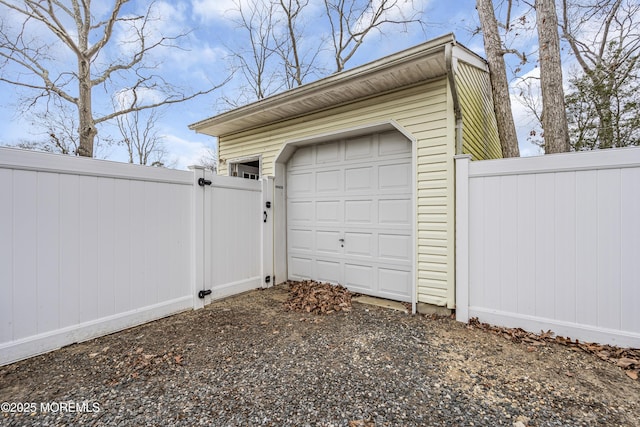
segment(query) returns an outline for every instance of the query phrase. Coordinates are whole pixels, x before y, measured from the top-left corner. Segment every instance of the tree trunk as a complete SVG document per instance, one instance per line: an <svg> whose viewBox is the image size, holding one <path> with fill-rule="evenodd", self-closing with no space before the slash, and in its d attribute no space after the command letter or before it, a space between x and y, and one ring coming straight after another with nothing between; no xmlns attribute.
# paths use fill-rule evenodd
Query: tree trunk
<svg viewBox="0 0 640 427"><path fill-rule="evenodd" d="M499 137L500 139L503 157L520 157L517 136L513 116L504 59L504 54L496 20L492 0L477 0L477 8L482 29L485 49L490 72L490 77Z"/></svg>
<svg viewBox="0 0 640 427"><path fill-rule="evenodd" d="M91 76L90 71L90 60L79 55L78 59L79 73L78 77L79 91L78 104L77 104L79 115L79 127L78 131L79 141L78 155L88 157L93 157L94 151L94 140L97 133L92 110Z"/></svg>
<svg viewBox="0 0 640 427"><path fill-rule="evenodd" d="M538 35L540 48L540 73L543 108L542 121L544 135L545 153L570 152L570 146L563 87L558 28L558 21L555 4L555 0L536 0L535 3Z"/></svg>

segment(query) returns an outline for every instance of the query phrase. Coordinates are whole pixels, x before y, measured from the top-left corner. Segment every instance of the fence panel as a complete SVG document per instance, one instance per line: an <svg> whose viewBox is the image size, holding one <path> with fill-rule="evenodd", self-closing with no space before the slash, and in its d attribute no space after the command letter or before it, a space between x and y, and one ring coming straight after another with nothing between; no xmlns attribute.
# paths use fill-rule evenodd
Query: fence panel
<svg viewBox="0 0 640 427"><path fill-rule="evenodd" d="M551 330L557 334L583 340L640 348L640 311L636 308L640 297L640 188L640 148L631 148L585 153L572 153L537 157L474 162L462 156L456 159L457 181L457 318L463 322L472 317L497 325L521 328L535 332Z"/></svg>
<svg viewBox="0 0 640 427"><path fill-rule="evenodd" d="M193 173L3 148L0 152L0 365L5 364L69 344L109 333L193 307Z"/></svg>
<svg viewBox="0 0 640 427"><path fill-rule="evenodd" d="M261 278L263 217L262 202L262 181L223 176L213 175L207 171L198 168L196 173L208 182L197 194L196 210L203 212L203 223L199 231L202 235L198 237L200 241L196 244L198 253L197 259L202 259L201 263L196 267L199 273L197 283L198 290L211 291L201 303L205 304L213 300L261 287L263 283Z"/></svg>

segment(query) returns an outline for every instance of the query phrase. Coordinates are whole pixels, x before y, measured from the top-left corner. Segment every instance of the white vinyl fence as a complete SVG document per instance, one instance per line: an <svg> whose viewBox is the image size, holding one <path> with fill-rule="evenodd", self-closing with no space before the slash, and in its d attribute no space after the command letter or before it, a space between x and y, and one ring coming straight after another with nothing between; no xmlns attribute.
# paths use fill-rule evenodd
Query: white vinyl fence
<svg viewBox="0 0 640 427"><path fill-rule="evenodd" d="M472 162L465 155L456 158L456 263L457 319L466 322L472 317L496 325L521 328L534 332L551 330L558 335L580 340L640 348L640 148L628 148L593 152L550 155L533 158L522 158Z"/></svg>
<svg viewBox="0 0 640 427"><path fill-rule="evenodd" d="M180 171L10 149L0 147L0 366L72 343L97 337L181 311L201 307L212 298L198 299L198 291L215 287L226 290L219 297L262 286L262 278L261 210L250 215L236 215L231 223L223 216L235 209L234 202L229 200L216 207L211 197L217 190L211 186L200 187L196 180L206 172L200 169ZM233 235L249 249L242 262L228 263L225 257L236 256L240 251L233 249ZM260 201L245 205L243 199L240 210L260 209ZM252 182L255 195L260 199L262 182ZM257 278L248 285L236 286L242 277ZM209 230L209 236L198 235L205 229ZM210 269L207 276L201 275L206 267Z"/></svg>

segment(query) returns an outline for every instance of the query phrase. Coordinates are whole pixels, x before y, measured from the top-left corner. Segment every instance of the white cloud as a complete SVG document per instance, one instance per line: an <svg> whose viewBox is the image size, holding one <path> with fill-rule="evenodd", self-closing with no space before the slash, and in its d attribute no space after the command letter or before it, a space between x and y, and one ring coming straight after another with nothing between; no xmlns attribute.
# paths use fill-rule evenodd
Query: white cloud
<svg viewBox="0 0 640 427"><path fill-rule="evenodd" d="M164 100L165 96L164 94L156 90L148 88L137 88L134 95L134 91L128 88L119 91L114 96L114 102L117 110L121 110L129 107L134 102L139 105L159 103Z"/></svg>
<svg viewBox="0 0 640 427"><path fill-rule="evenodd" d="M411 1L405 0L399 0L394 7L386 11L382 18L386 20L395 21L411 20L421 15L424 10L428 7L430 0L415 0ZM370 7L361 17L359 21L355 26L355 30L359 31L370 25L370 23L374 17L373 13L380 9L383 0L373 0L370 5Z"/></svg>
<svg viewBox="0 0 640 427"><path fill-rule="evenodd" d="M211 138L212 143L209 145L204 142L185 139L176 135L170 134L165 134L163 137L164 146L168 154L169 160L173 168L180 169L187 169L188 166L200 164L202 158L206 156L213 147L214 138Z"/></svg>
<svg viewBox="0 0 640 427"><path fill-rule="evenodd" d="M229 18L229 14L233 14L237 7L235 0L192 0L192 7L195 21L206 22L212 20L223 20Z"/></svg>

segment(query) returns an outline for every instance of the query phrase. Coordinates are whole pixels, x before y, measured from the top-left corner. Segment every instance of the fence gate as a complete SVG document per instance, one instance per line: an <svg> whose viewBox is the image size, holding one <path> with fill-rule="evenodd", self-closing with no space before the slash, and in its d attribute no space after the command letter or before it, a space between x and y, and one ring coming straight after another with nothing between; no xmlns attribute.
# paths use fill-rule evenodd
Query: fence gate
<svg viewBox="0 0 640 427"><path fill-rule="evenodd" d="M254 180L215 175L205 169L195 171L199 188L196 188L195 207L196 217L195 280L198 297L195 306L200 307L214 300L272 284L273 268L273 223L271 203L273 180L267 177L258 181Z"/></svg>

